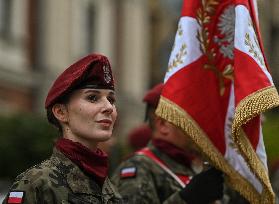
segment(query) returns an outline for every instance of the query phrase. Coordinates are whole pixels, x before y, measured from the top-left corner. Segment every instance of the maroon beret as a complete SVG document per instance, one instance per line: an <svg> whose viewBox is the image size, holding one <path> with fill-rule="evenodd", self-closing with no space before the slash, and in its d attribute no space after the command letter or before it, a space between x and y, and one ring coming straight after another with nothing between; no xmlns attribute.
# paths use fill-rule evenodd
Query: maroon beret
<svg viewBox="0 0 279 204"><path fill-rule="evenodd" d="M128 135L128 141L132 148L133 147L135 150L145 147L151 138L152 134L152 131L150 127L146 124L141 124L143 125L138 126L131 130L129 134Z"/></svg>
<svg viewBox="0 0 279 204"><path fill-rule="evenodd" d="M149 90L148 90L143 99L143 102L147 103L148 105L153 107L156 108L159 102L160 97L163 87L163 83L159 83Z"/></svg>
<svg viewBox="0 0 279 204"><path fill-rule="evenodd" d="M114 90L114 80L112 74L111 68L108 58L100 54L91 54L84 57L73 64L69 67L62 73L58 77L54 82L52 86L49 91L45 101L45 108L47 108L55 103L61 97L75 89L82 88L110 89Z"/></svg>

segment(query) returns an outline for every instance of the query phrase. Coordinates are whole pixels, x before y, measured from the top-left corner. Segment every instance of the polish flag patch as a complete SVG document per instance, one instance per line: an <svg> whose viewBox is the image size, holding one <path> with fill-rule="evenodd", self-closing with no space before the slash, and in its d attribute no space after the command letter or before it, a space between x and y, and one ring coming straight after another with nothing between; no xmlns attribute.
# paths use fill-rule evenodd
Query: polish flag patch
<svg viewBox="0 0 279 204"><path fill-rule="evenodd" d="M120 176L122 178L126 178L135 177L136 175L136 167L129 167L121 169Z"/></svg>
<svg viewBox="0 0 279 204"><path fill-rule="evenodd" d="M10 192L9 194L7 203L10 204L19 204L23 203L24 192L22 191L12 191L14 192Z"/></svg>

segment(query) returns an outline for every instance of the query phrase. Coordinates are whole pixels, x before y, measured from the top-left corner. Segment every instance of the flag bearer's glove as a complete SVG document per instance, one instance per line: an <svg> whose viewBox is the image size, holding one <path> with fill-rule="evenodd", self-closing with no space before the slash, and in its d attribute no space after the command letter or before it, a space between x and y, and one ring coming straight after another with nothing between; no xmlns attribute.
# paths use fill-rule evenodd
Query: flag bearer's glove
<svg viewBox="0 0 279 204"><path fill-rule="evenodd" d="M211 168L193 177L190 182L180 192L180 196L189 204L207 204L214 201L222 198L223 196L223 184L224 180L222 172L214 168Z"/></svg>

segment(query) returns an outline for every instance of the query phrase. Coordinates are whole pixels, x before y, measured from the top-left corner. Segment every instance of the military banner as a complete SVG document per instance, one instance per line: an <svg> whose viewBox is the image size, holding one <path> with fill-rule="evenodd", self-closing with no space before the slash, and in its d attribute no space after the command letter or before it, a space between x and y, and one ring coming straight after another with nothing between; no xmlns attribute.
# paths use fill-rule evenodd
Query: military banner
<svg viewBox="0 0 279 204"><path fill-rule="evenodd" d="M279 97L269 72L263 50L257 14L256 0L184 0L178 28L164 81L164 87L156 113L162 117L183 129L193 140L213 165L222 170L227 176L230 185L252 203L274 203L274 196L268 176L266 156L261 126L261 113L267 110L279 105Z"/></svg>

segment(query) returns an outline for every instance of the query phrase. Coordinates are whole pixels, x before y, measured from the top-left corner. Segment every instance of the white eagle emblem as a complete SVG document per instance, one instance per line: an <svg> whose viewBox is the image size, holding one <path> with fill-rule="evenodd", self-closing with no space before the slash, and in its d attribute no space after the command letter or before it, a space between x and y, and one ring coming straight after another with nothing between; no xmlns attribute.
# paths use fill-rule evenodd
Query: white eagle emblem
<svg viewBox="0 0 279 204"><path fill-rule="evenodd" d="M225 36L221 38L217 36L214 37L214 42L218 44L220 48L219 50L222 55L226 58L233 59L234 55L233 53L234 43L235 22L235 8L233 5L229 5L228 7L224 9L223 13L220 15L218 25L218 29L222 35L224 35Z"/></svg>

